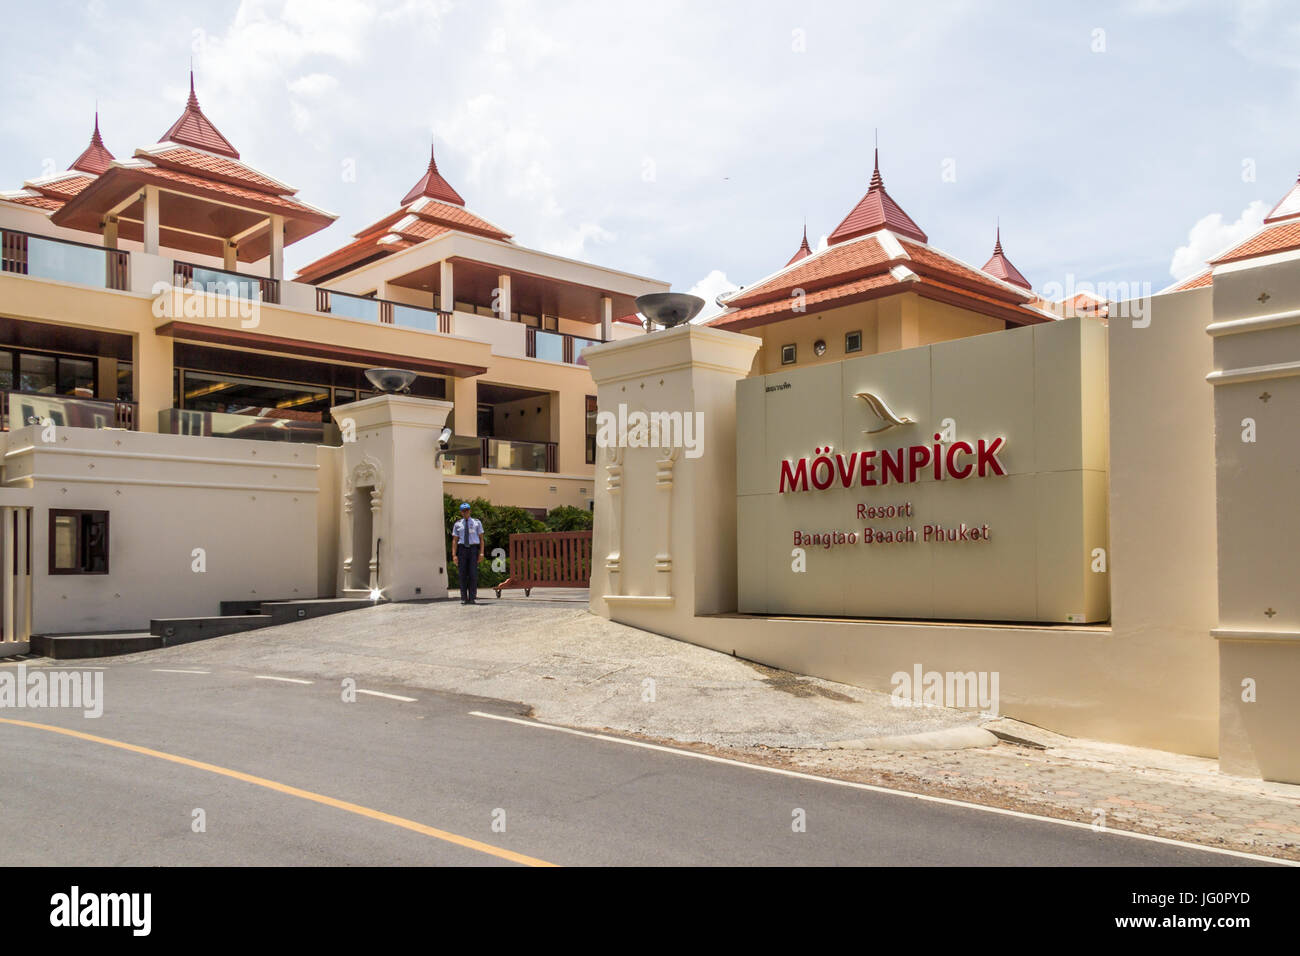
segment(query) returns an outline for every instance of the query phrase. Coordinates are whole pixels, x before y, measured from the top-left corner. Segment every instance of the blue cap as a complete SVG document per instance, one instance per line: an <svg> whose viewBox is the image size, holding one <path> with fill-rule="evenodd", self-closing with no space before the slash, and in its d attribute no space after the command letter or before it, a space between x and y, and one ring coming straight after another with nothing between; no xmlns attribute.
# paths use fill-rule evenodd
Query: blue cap
<svg viewBox="0 0 1300 956"><path fill-rule="evenodd" d="M460 506L460 511L468 511L471 507L469 503L463 502Z"/></svg>

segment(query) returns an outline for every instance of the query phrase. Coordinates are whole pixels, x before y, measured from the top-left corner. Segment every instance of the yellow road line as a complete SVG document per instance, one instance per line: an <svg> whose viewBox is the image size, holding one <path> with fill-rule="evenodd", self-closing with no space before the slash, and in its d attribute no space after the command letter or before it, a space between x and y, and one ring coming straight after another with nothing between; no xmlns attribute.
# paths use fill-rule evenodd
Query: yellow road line
<svg viewBox="0 0 1300 956"><path fill-rule="evenodd" d="M557 865L397 816L246 773L140 746L61 727L0 717L0 723L47 731L101 744L221 775L403 828L459 846L528 866L548 867Z"/></svg>

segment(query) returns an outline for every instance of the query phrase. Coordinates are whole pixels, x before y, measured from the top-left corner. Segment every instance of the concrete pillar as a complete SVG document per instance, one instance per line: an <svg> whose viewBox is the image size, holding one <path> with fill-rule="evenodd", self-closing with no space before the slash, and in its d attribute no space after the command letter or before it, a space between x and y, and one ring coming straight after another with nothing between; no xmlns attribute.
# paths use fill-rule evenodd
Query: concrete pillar
<svg viewBox="0 0 1300 956"><path fill-rule="evenodd" d="M229 271L237 271L237 258L238 248L236 243L231 240L223 240L223 268Z"/></svg>
<svg viewBox="0 0 1300 956"><path fill-rule="evenodd" d="M1300 534L1300 514L1294 506L1296 474L1300 473L1300 425L1293 412L1300 398L1300 265L1294 260L1216 270L1213 287L1213 319L1207 329L1213 340L1215 370L1207 376L1214 390L1218 580L1218 626L1212 630L1219 652L1219 744L1221 772L1300 784L1300 751L1295 744L1300 715L1300 553L1294 545Z"/></svg>
<svg viewBox="0 0 1300 956"><path fill-rule="evenodd" d="M510 321L513 315L511 291L511 278L509 274L502 273L498 277L498 291L496 305L498 318Z"/></svg>
<svg viewBox="0 0 1300 956"><path fill-rule="evenodd" d="M279 215L272 215L270 218L271 234L269 273L270 277L278 280L283 278L284 266L284 218Z"/></svg>
<svg viewBox="0 0 1300 956"><path fill-rule="evenodd" d="M454 286L453 263L449 260L441 260L440 265L440 286L439 290L441 311L454 311L455 296Z"/></svg>
<svg viewBox="0 0 1300 956"><path fill-rule="evenodd" d="M454 433L459 436L477 436L477 379L469 377L457 377L452 379L454 408Z"/></svg>
<svg viewBox="0 0 1300 956"><path fill-rule="evenodd" d="M133 356L134 394L138 407L137 430L156 433L159 426L159 411L173 408L173 338L148 331L133 336Z"/></svg>
<svg viewBox="0 0 1300 956"><path fill-rule="evenodd" d="M351 597L379 596L384 600L446 599L447 585L445 551L447 530L444 526L441 467L436 462L436 439L452 408L452 403L403 395L384 394L330 409L334 422L352 419L357 439L342 445L342 498L339 528L340 543L339 594ZM367 540L355 540L357 528L368 531ZM358 579L369 581L369 588L354 587Z"/></svg>
<svg viewBox="0 0 1300 956"><path fill-rule="evenodd" d="M146 186L144 190L143 235L143 251L148 254L156 255L160 254L160 229L159 192L157 186Z"/></svg>
<svg viewBox="0 0 1300 956"><path fill-rule="evenodd" d="M702 326L689 325L588 348L585 355L596 385L600 414L595 481L595 524L590 604L592 612L673 637L688 633L694 615L736 610L736 473L735 383L749 373L760 339ZM656 412L692 416L695 442L691 450L663 435L659 447L631 447L614 425L632 412ZM581 428L581 414L574 421Z"/></svg>
<svg viewBox="0 0 1300 956"><path fill-rule="evenodd" d="M612 328L613 314L612 297L606 295L601 297L600 314L600 337L602 341L610 341L612 338Z"/></svg>
<svg viewBox="0 0 1300 956"><path fill-rule="evenodd" d="M116 216L109 216L102 225L102 230L103 244L104 248L114 250L118 248L118 220Z"/></svg>

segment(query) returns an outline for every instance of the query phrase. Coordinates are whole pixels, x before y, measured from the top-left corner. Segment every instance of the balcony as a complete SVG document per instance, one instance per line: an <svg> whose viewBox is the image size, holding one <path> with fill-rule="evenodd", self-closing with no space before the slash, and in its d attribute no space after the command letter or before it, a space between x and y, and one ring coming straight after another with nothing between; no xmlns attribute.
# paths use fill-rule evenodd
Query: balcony
<svg viewBox="0 0 1300 956"><path fill-rule="evenodd" d="M337 445L341 443L337 426L321 421L319 415L313 417L290 417L284 410L276 410L276 415L249 415L173 408L159 411L159 432L165 434L234 438L255 440Z"/></svg>
<svg viewBox="0 0 1300 956"><path fill-rule="evenodd" d="M41 393L0 390L0 429L5 431L30 425L49 423L63 427L137 429L137 404L132 402L99 400Z"/></svg>
<svg viewBox="0 0 1300 956"><path fill-rule="evenodd" d="M253 301L259 300L271 304L278 304L280 300L280 280L243 274L236 272L175 260L173 270L174 284L186 288L194 288L205 292Z"/></svg>
<svg viewBox="0 0 1300 956"><path fill-rule="evenodd" d="M482 447L482 467L487 468L544 473L554 473L557 469L557 443L500 439L485 437L480 439Z"/></svg>
<svg viewBox="0 0 1300 956"><path fill-rule="evenodd" d="M128 289L128 269L129 255L126 251L109 249L94 245L40 236L8 229L0 229L0 271L4 272L115 290Z"/></svg>
<svg viewBox="0 0 1300 956"><path fill-rule="evenodd" d="M360 296L316 287L316 310L321 313L328 314L365 321L450 334L452 330L452 313L408 305L374 297Z"/></svg>
<svg viewBox="0 0 1300 956"><path fill-rule="evenodd" d="M585 365L580 353L588 346L600 344L602 340L581 337L566 333L554 332L528 327L526 339L526 357L570 364Z"/></svg>

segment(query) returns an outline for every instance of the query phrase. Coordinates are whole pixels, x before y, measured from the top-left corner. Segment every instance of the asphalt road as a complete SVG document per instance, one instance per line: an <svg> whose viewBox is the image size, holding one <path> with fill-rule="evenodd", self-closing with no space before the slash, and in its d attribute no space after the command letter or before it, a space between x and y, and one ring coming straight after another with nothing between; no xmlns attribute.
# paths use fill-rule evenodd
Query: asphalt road
<svg viewBox="0 0 1300 956"><path fill-rule="evenodd" d="M65 709L0 709L0 865L514 865L524 862L564 865L1228 865L1252 861L1215 853L776 773L545 728L525 721L514 704L366 683L361 689L417 699L411 702L363 694L345 703L339 677L302 675L311 684L262 679L250 671L212 667L205 673L168 673L153 663L107 663L104 674L105 712L96 720ZM205 829L194 832L195 810L201 810ZM795 832L799 810L807 828Z"/></svg>

